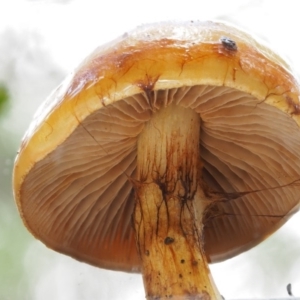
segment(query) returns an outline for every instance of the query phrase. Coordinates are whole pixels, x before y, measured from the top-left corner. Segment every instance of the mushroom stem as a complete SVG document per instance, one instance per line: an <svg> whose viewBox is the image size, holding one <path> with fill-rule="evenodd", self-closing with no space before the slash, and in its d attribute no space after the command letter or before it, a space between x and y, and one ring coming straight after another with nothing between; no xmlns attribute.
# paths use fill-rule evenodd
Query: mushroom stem
<svg viewBox="0 0 300 300"><path fill-rule="evenodd" d="M205 197L201 187L200 134L200 116L193 110L174 105L170 105L153 114L151 119L146 125L138 140L138 180L136 184L136 202L134 214L134 225L138 250L141 256L143 277L147 299L168 299L172 297L176 299L222 299L216 288L211 276L203 249L202 228L202 215L208 202Z"/></svg>

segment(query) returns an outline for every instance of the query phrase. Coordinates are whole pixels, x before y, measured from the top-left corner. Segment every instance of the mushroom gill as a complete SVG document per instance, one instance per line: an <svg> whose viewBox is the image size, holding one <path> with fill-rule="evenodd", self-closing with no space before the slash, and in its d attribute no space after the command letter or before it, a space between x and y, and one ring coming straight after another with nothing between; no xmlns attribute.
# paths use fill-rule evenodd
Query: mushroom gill
<svg viewBox="0 0 300 300"><path fill-rule="evenodd" d="M208 260L212 262L219 261L235 255L252 247L277 229L298 208L299 198L297 194L299 179L300 155L300 132L297 124L289 115L268 104L258 100L253 96L232 88L217 86L200 85L191 87L187 86L166 90L158 90L147 93L136 94L97 110L80 123L70 136L41 162L37 162L32 168L22 184L21 192L22 198L27 199L22 208L26 224L47 246L94 265L128 271L140 271L140 260L137 253L131 220L134 203L134 194L132 182L135 178L137 139L153 112L172 103L196 111L201 117L200 153L203 166L202 174L207 198L212 200L206 210L204 217L204 247ZM122 252L116 253L118 247L122 247Z"/></svg>

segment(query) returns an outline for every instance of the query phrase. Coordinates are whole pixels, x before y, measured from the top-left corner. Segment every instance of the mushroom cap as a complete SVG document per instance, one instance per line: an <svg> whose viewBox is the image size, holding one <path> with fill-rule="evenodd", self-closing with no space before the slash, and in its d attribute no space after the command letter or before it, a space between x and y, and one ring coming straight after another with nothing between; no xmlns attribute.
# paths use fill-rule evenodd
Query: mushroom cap
<svg viewBox="0 0 300 300"><path fill-rule="evenodd" d="M143 26L98 49L82 63L46 101L40 108L24 138L14 166L14 192L17 205L24 223L34 236L51 248L85 262L104 268L135 272L140 271L140 260L137 253L131 219L134 206L134 193L132 181L135 177L137 140L152 112L172 102L195 110L201 117L201 138L200 142L203 180L221 200L210 203L203 220L204 236L204 248L209 262L221 261L250 249L278 229L299 208L300 148L299 87L286 63L266 47L258 43L247 34L225 24L210 22L195 22L177 23L173 22Z"/></svg>

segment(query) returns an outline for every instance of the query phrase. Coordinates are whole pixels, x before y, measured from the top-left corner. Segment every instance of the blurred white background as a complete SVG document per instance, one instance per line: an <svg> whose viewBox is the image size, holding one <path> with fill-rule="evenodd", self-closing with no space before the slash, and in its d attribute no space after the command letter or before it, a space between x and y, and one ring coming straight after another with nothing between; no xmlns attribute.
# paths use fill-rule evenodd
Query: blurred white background
<svg viewBox="0 0 300 300"><path fill-rule="evenodd" d="M186 0L182 1L166 0L139 1L135 0L112 0L108 1L94 0L0 0L0 83L7 87L10 98L8 107L0 117L0 294L0 300L44 300L145 299L141 276L97 269L54 252L37 241L26 231L14 206L11 190L11 171L14 157L23 134L38 106L46 97L80 61L98 46L115 38L140 24L168 20L200 20L211 19L225 20L260 37L286 58L296 73L300 74L300 19L299 15L300 5L299 0L225 0ZM254 249L223 263L212 265L211 269L217 285L221 293L226 299L243 298L272 298L287 297L286 285L292 282L293 294L300 297L300 214L298 214L273 236Z"/></svg>

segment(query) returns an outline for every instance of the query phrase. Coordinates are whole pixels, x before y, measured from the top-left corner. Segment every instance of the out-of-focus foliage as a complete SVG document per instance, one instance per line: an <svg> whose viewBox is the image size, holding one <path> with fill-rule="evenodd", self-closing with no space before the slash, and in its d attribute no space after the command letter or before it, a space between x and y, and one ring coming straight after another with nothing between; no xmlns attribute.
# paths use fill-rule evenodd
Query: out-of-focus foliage
<svg viewBox="0 0 300 300"><path fill-rule="evenodd" d="M7 131L5 126L0 122L0 299L17 300L21 299L30 300L29 287L27 273L24 267L24 255L29 244L29 235L25 230L21 220L18 215L13 199L11 182L13 161L16 153L13 136ZM0 84L0 121L7 117L9 113L9 101L10 99L8 90L5 84Z"/></svg>
<svg viewBox="0 0 300 300"><path fill-rule="evenodd" d="M28 291L29 286L26 271L23 266L24 256L29 243L29 236L25 230L21 220L18 216L16 208L14 204L11 188L12 168L15 153L12 141L7 132L0 126L0 299L16 300L23 299L27 299Z"/></svg>
<svg viewBox="0 0 300 300"><path fill-rule="evenodd" d="M5 87L6 86L0 83L0 115L2 114L7 107L8 105L9 98L9 94L8 89Z"/></svg>
<svg viewBox="0 0 300 300"><path fill-rule="evenodd" d="M6 229L0 231L0 299L7 299L11 300L28 299L29 293L29 283L28 273L23 267L24 255L29 245L27 233L22 228L21 221L16 218L15 215L14 208L11 206L1 204L0 219L0 227Z"/></svg>

